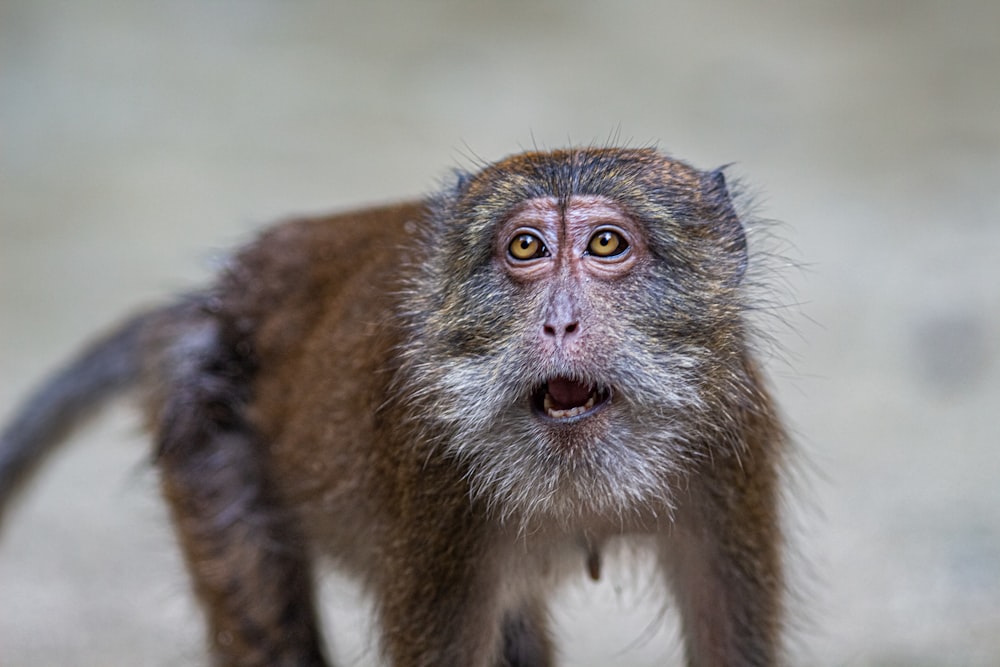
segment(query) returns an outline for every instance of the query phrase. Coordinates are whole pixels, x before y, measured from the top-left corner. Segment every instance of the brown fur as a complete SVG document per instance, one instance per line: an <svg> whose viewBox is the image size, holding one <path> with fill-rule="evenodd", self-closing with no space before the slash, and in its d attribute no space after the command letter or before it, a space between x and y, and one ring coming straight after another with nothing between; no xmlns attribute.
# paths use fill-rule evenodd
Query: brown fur
<svg viewBox="0 0 1000 667"><path fill-rule="evenodd" d="M782 574L776 496L783 435L747 343L742 275L747 260L744 234L719 173L706 174L647 150L605 150L521 154L459 178L454 186L428 201L279 224L237 255L213 289L145 320L142 374L163 483L199 599L207 611L213 655L219 665L304 665L325 663L314 610L312 563L322 555L358 577L375 598L384 655L395 666L551 666L555 656L547 630L545 594L567 573L600 572L600 545L611 539L656 535L662 567L680 604L689 665L773 665L780 656ZM529 202L557 221L573 202L594 200L602 213L634 235L628 269L586 280L578 267L548 277L516 279L519 264L504 269L502 224ZM575 425L541 426L527 407L530 387L556 374L613 385L610 402ZM579 318L579 340L553 348L551 318Z"/></svg>

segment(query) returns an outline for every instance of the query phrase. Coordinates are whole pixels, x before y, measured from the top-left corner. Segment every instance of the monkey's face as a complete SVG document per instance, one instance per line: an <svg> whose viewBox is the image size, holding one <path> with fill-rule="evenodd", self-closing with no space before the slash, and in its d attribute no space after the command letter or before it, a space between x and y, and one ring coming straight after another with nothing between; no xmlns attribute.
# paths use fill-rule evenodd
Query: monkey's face
<svg viewBox="0 0 1000 667"><path fill-rule="evenodd" d="M590 196L570 198L563 207L554 197L531 199L500 225L495 236L494 263L498 274L507 276L520 293L519 301L532 305L521 331L523 348L537 357L536 364L550 373L531 392L528 403L541 429L552 428L567 435L562 444L571 448L585 438L586 428L594 429L593 419L610 404L614 389L602 372L601 347L609 342L609 331L600 325L609 298L614 296L616 285L627 278L637 265L649 260L643 231L608 199Z"/></svg>
<svg viewBox="0 0 1000 667"><path fill-rule="evenodd" d="M718 235L707 233L719 220L704 220L702 174L649 152L617 153L617 160L601 162L596 152L523 156L484 170L438 212L409 301L414 339L405 351L408 400L419 418L444 427L447 450L468 462L471 486L501 515L549 514L564 518L593 512L602 516L661 511L671 505L670 489L691 459L701 455L697 443L712 402L711 388L725 372L738 318L730 258Z"/></svg>

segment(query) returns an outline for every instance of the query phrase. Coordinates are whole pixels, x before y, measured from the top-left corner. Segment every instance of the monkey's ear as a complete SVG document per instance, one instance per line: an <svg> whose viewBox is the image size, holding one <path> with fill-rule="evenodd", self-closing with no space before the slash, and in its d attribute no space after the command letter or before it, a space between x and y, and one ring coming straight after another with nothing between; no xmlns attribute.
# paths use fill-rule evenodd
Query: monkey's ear
<svg viewBox="0 0 1000 667"><path fill-rule="evenodd" d="M451 171L452 178L447 189L455 196L459 196L464 193L473 176L470 172L457 168L456 168Z"/></svg>
<svg viewBox="0 0 1000 667"><path fill-rule="evenodd" d="M730 260L724 264L732 267L726 281L733 286L740 283L746 271L748 262L747 240L744 229L735 208L727 186L724 171L727 165L703 174L701 186L701 196L705 211L706 218L711 221L718 234L722 249Z"/></svg>
<svg viewBox="0 0 1000 667"><path fill-rule="evenodd" d="M440 189L428 199L433 214L428 217L432 223L439 223L451 220L451 214L457 201L461 199L466 193L472 180L472 174L458 168L453 168L448 176L442 178Z"/></svg>

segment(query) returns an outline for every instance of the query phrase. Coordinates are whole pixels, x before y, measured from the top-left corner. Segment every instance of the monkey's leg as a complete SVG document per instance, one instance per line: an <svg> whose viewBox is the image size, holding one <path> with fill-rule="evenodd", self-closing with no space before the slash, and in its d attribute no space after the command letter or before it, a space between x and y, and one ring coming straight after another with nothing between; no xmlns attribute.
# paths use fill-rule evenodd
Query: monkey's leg
<svg viewBox="0 0 1000 667"><path fill-rule="evenodd" d="M164 493L169 502L196 593L207 613L214 661L219 666L303 667L325 665L314 609L312 578L306 551L292 517L269 492L263 447L241 414L247 381L235 360L209 336L204 350L187 350L184 361L172 374L173 385L159 415L159 463Z"/></svg>
<svg viewBox="0 0 1000 667"><path fill-rule="evenodd" d="M454 499L422 497L401 513L391 542L383 548L378 569L381 576L376 591L383 649L388 664L398 667L547 667L552 662L543 606L530 601L508 610L501 591L510 585L503 577L510 572L510 552L492 536L492 531L469 516L464 491Z"/></svg>
<svg viewBox="0 0 1000 667"><path fill-rule="evenodd" d="M391 573L392 580L385 580L379 593L379 610L385 655L392 667L492 667L500 655L502 611L499 607L496 578L487 574L485 565L477 567L474 556L457 550L422 549L414 543L412 547L381 566L382 572Z"/></svg>
<svg viewBox="0 0 1000 667"><path fill-rule="evenodd" d="M498 667L550 667L553 663L553 650L549 634L547 610L540 601L529 601L516 610L510 611L504 616L502 634L503 647Z"/></svg>
<svg viewBox="0 0 1000 667"><path fill-rule="evenodd" d="M744 484L716 486L717 492L693 493L693 507L682 509L673 533L665 539L662 559L680 608L687 660L689 667L771 667L780 660L780 636L783 588L781 571L780 536L770 484L749 481Z"/></svg>
<svg viewBox="0 0 1000 667"><path fill-rule="evenodd" d="M324 665L313 604L311 576L299 537L277 507L267 501L256 477L260 474L246 437L232 433L216 436L203 451L189 452L184 457L162 456L163 486L170 505L196 592L207 613L213 656L218 665L247 666L291 666Z"/></svg>

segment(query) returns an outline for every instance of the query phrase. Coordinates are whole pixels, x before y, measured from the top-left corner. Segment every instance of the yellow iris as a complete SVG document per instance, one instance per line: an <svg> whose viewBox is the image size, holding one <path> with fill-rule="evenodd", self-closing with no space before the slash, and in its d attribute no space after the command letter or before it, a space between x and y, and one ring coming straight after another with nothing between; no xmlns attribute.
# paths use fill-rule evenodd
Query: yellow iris
<svg viewBox="0 0 1000 667"><path fill-rule="evenodd" d="M523 233L517 236L510 244L508 250L512 257L518 260L529 260L541 256L544 252L544 246L539 238L531 234Z"/></svg>
<svg viewBox="0 0 1000 667"><path fill-rule="evenodd" d="M588 248L590 254L600 257L610 257L621 253L627 248L627 244L620 234L611 230L605 230L597 233L591 239Z"/></svg>

